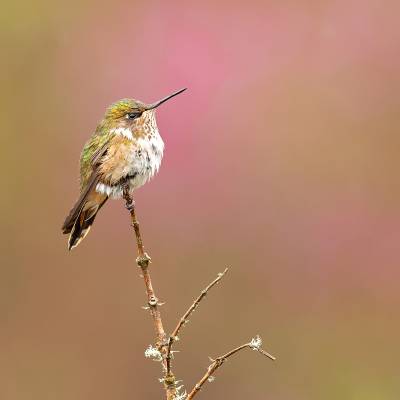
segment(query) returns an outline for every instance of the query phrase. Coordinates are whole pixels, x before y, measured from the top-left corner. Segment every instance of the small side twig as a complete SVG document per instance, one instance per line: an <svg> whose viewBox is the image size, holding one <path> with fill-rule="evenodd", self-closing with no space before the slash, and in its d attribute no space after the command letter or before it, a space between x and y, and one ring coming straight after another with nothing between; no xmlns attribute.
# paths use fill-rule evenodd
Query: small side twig
<svg viewBox="0 0 400 400"><path fill-rule="evenodd" d="M235 348L221 356L217 357L208 368L206 372L202 378L196 384L188 395L187 394L186 400L191 400L202 388L204 384L212 379L212 375L220 368L227 359L245 348L249 348L253 350L257 351L272 360L276 360L276 358L261 348L262 342L261 337L257 336L249 342Z"/></svg>
<svg viewBox="0 0 400 400"><path fill-rule="evenodd" d="M219 283L229 269L227 267L223 272L218 274L217 278L212 281L206 288L202 290L199 296L198 296L178 322L178 323L168 340L168 344L166 354L167 372L168 374L171 370L172 347L174 342L178 340L178 335L180 331L188 321L188 319L198 306L199 304L207 294L210 289Z"/></svg>

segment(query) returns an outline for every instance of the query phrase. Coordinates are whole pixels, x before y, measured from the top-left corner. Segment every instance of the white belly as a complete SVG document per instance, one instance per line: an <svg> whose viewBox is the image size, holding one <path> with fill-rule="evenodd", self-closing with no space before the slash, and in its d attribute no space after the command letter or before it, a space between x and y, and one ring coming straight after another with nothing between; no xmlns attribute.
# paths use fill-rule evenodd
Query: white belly
<svg viewBox="0 0 400 400"><path fill-rule="evenodd" d="M127 182L124 184L128 183L131 191L135 190L150 180L158 171L160 167L164 149L164 143L160 135L158 133L152 135L149 140L147 137L138 139L134 145L132 142L132 151L126 154L125 167L124 169L128 178ZM96 191L107 195L112 198L120 198L122 197L124 185L119 184L111 186L99 182L96 187Z"/></svg>

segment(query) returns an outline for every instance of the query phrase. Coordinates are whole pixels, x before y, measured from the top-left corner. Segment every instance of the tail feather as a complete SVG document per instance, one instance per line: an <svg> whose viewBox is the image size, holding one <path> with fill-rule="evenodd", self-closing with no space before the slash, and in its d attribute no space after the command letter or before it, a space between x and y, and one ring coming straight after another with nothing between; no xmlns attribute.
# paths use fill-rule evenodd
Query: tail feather
<svg viewBox="0 0 400 400"><path fill-rule="evenodd" d="M98 182L98 177L94 172L90 178L88 183L82 192L79 198L70 212L63 223L62 230L64 234L70 233L76 221L84 207L88 199L93 193Z"/></svg>
<svg viewBox="0 0 400 400"><path fill-rule="evenodd" d="M75 222L71 230L68 242L68 249L70 250L78 246L81 241L85 238L89 231L99 209L99 206L95 206L86 210L82 210Z"/></svg>
<svg viewBox="0 0 400 400"><path fill-rule="evenodd" d="M68 248L70 250L77 246L85 237L88 233L93 223L98 212L108 198L106 195L100 194L93 190L91 191L87 191L83 197L82 195L66 219L63 225L62 230L65 235L69 233Z"/></svg>

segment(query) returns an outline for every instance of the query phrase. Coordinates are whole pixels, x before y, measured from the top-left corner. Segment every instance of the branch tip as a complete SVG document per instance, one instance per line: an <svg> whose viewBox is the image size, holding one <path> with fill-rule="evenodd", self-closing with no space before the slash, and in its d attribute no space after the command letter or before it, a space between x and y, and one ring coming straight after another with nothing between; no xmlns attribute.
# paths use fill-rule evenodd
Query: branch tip
<svg viewBox="0 0 400 400"><path fill-rule="evenodd" d="M235 348L224 354L216 358L215 360L209 357L211 363L203 377L197 382L187 397L187 400L191 400L201 389L203 385L207 382L212 382L215 378L213 375L223 364L227 359L242 350L246 348L252 349L257 351L273 360L276 358L261 348L262 342L261 336L257 335L256 337L251 339L251 341Z"/></svg>
<svg viewBox="0 0 400 400"><path fill-rule="evenodd" d="M191 305L185 313L180 319L177 325L172 333L169 338L168 343L166 356L167 364L167 371L170 371L171 365L170 358L171 360L170 354L173 344L176 340L181 329L189 322L189 318L193 313L211 288L219 283L224 276L228 270L228 268L224 268L226 269L222 272L218 273L217 278L212 281L207 287L200 292L200 294Z"/></svg>

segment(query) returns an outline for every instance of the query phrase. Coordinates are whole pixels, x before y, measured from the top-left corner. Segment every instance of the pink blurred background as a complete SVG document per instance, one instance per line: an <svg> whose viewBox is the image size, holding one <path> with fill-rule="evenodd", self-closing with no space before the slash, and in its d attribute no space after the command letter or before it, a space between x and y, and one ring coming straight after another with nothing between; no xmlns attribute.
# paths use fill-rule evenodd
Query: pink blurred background
<svg viewBox="0 0 400 400"><path fill-rule="evenodd" d="M153 259L152 274L159 296L167 303L162 309L168 332L203 286L227 266L231 269L223 283L206 299L181 336L174 370L188 390L209 365L208 356L216 356L260 333L266 348L279 358L274 364L252 352L244 352L225 365L198 398L301 400L340 399L399 400L400 212L399 158L400 54L399 1L351 1L167 2L54 2L44 1L4 5L1 27L4 72L0 74L1 86L3 182L0 299L0 398L9 400L161 398L159 365L144 358L144 349L154 340L150 317L141 308L145 301L144 288L136 267L133 237L122 202L110 202L101 212L90 235L73 253L66 252L67 238L60 233L61 223L78 195L78 160L80 151L109 103L126 96L151 102L184 86L190 89L158 110L158 124L167 146L161 172L154 181L137 192L136 201L146 247Z"/></svg>

